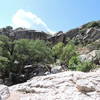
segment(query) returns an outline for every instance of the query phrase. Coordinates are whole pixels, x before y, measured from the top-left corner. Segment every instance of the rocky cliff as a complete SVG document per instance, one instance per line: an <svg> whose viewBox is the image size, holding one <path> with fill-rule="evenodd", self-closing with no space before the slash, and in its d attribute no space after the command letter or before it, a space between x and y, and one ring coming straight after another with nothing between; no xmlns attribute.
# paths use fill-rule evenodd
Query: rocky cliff
<svg viewBox="0 0 100 100"><path fill-rule="evenodd" d="M68 71L55 74L51 74L46 76L41 76L35 77L25 83L20 84L9 87L10 95L8 99L6 100L100 100L100 70L99 68L97 72L97 69L96 72L82 73L84 72L76 72Z"/></svg>
<svg viewBox="0 0 100 100"><path fill-rule="evenodd" d="M38 40L36 39L42 40L46 40L50 35L42 31L31 30L22 28L13 29L11 26L9 26L5 28L1 28L0 31L0 35L5 35L13 39L29 39Z"/></svg>

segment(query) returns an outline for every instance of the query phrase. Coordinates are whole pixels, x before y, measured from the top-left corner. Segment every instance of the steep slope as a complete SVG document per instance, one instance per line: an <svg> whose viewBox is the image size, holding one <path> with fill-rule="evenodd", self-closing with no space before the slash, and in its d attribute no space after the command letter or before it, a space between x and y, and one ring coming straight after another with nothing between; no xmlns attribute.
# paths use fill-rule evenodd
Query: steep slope
<svg viewBox="0 0 100 100"><path fill-rule="evenodd" d="M49 37L49 41L54 42L52 43L62 42L66 43L69 41L67 40L73 39L76 44L80 43L84 44L85 42L87 44L95 41L99 39L100 39L100 21L93 21L95 22L90 22L81 26L81 27L70 30L69 31L64 33L61 31L57 33L53 36L50 38Z"/></svg>

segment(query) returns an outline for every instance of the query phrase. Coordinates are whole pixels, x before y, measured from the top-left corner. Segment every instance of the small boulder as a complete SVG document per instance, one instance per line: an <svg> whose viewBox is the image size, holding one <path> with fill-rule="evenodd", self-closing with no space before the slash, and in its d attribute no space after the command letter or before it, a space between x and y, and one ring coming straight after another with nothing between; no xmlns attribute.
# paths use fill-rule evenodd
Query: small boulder
<svg viewBox="0 0 100 100"><path fill-rule="evenodd" d="M88 81L90 80L86 80L80 79L82 80L78 80L76 83L76 87L79 91L84 93L88 92L92 92L95 91L95 85L91 82Z"/></svg>
<svg viewBox="0 0 100 100"><path fill-rule="evenodd" d="M8 87L4 85L0 85L0 100L4 100L8 98L10 95L10 93Z"/></svg>
<svg viewBox="0 0 100 100"><path fill-rule="evenodd" d="M87 54L83 54L79 56L79 59L82 61L91 61L96 62L97 60L99 65L100 57L100 50L94 50L92 51L91 52Z"/></svg>
<svg viewBox="0 0 100 100"><path fill-rule="evenodd" d="M55 74L62 71L62 66L56 66L51 68L51 73Z"/></svg>

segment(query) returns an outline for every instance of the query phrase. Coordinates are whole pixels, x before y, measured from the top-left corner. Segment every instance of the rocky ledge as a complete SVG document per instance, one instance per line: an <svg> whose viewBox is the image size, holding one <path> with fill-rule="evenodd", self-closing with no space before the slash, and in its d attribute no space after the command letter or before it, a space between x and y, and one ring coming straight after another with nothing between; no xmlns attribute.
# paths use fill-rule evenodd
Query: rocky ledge
<svg viewBox="0 0 100 100"><path fill-rule="evenodd" d="M87 73L70 71L63 72L55 74L53 74L45 76L41 76L35 77L30 80L27 81L27 82L20 84L9 87L10 95L8 99L6 100L100 100L100 70L96 70L96 72L91 72Z"/></svg>

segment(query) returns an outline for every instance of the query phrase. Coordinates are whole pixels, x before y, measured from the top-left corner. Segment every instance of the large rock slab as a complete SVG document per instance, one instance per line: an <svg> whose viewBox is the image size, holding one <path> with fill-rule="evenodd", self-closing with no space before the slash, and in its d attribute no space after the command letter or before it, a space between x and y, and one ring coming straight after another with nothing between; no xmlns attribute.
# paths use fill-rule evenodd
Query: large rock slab
<svg viewBox="0 0 100 100"><path fill-rule="evenodd" d="M14 95L16 98L16 95L18 99L13 99L16 100L100 100L100 71L85 73L81 72L68 71L59 73L55 74L51 74L46 76L41 76L35 77L30 80L27 81L27 82L20 84L9 87L11 94L17 92L17 96L16 94ZM14 100L12 99L7 99L10 100Z"/></svg>

